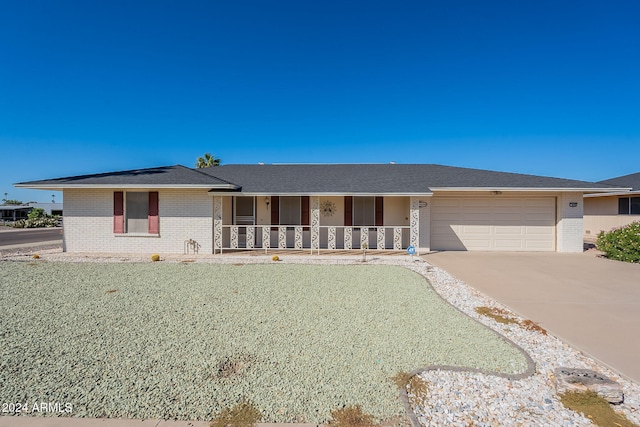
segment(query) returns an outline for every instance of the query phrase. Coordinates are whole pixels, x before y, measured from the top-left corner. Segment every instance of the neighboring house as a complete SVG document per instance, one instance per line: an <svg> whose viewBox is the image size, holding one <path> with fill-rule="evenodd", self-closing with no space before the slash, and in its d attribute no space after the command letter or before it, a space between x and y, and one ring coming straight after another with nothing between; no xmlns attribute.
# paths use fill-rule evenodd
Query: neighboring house
<svg viewBox="0 0 640 427"><path fill-rule="evenodd" d="M31 211L32 207L27 205L0 205L0 220L5 221L15 221L21 219L25 219L28 217L28 213Z"/></svg>
<svg viewBox="0 0 640 427"><path fill-rule="evenodd" d="M22 205L0 205L0 220L7 221L14 221L27 218L30 211L35 208L42 208L47 215L56 215L61 216L63 211L63 203L44 203L30 202Z"/></svg>
<svg viewBox="0 0 640 427"><path fill-rule="evenodd" d="M586 194L584 200L584 239L590 241L594 241L600 231L608 231L614 228L623 226L635 221L640 221L640 172L602 181L597 184L609 185L613 187L625 188L625 191L600 194Z"/></svg>
<svg viewBox="0 0 640 427"><path fill-rule="evenodd" d="M579 252L583 250L583 193L622 190L605 185L573 180L426 164L324 164L260 165L227 165L202 169L191 169L180 165L19 183L17 187L63 191L65 210L64 250L71 252L183 253L194 240L202 253L218 253L230 249L307 249L312 251L362 248L365 243L371 249L403 250L412 245L420 251L450 250Z"/></svg>

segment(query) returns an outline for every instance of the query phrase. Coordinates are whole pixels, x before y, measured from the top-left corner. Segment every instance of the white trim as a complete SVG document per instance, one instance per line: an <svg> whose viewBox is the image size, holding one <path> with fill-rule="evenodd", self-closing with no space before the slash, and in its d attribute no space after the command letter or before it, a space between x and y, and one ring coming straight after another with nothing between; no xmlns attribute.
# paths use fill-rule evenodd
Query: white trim
<svg viewBox="0 0 640 427"><path fill-rule="evenodd" d="M433 192L421 193L356 193L352 192L344 193L324 193L312 192L278 193L262 192L258 193L254 192L222 192L210 191L208 195L215 196L252 196L259 197L272 196L285 197L289 196L293 197L300 196L308 196L337 197L344 196L383 197L408 197L412 196L427 197L433 196Z"/></svg>
<svg viewBox="0 0 640 427"><path fill-rule="evenodd" d="M637 191L618 192L606 193L590 194L586 194L582 197L589 198L599 197L616 196L631 196L640 195L640 190L635 190Z"/></svg>
<svg viewBox="0 0 640 427"><path fill-rule="evenodd" d="M549 187L547 188L519 187L429 187L434 192L456 191L473 192L501 191L504 192L578 192L602 192L623 191L627 188L558 188Z"/></svg>
<svg viewBox="0 0 640 427"><path fill-rule="evenodd" d="M36 189L42 189L59 190L81 188L113 189L146 188L185 189L183 188L202 189L230 189L234 190L240 187L230 184L226 184L206 185L202 184L198 185L188 184L150 184L140 185L128 184L124 185L104 184L63 184L59 185L47 184L38 185L22 184L14 184L14 187Z"/></svg>

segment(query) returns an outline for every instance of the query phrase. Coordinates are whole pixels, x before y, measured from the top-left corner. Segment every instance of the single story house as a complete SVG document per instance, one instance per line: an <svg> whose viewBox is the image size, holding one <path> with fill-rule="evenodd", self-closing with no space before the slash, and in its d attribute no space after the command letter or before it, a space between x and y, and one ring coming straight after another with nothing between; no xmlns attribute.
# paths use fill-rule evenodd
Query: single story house
<svg viewBox="0 0 640 427"><path fill-rule="evenodd" d="M594 241L600 231L608 231L615 228L627 225L635 221L640 221L640 172L632 174L601 181L597 184L626 188L626 190L607 193L585 194L584 203L584 239Z"/></svg>
<svg viewBox="0 0 640 427"><path fill-rule="evenodd" d="M0 205L0 220L5 221L14 221L28 218L28 214L35 208L40 208L44 210L45 214L50 215L56 215L61 216L63 212L63 203L46 203L30 202L22 205Z"/></svg>
<svg viewBox="0 0 640 427"><path fill-rule="evenodd" d="M565 179L428 164L233 164L194 170L180 165L18 183L17 187L63 191L65 208L64 225L64 251L76 252L182 253L190 249L208 254L237 249L304 249L312 251L367 248L371 249L404 250L411 245L421 252L446 250L579 252L583 250L583 194L625 190L601 184Z"/></svg>

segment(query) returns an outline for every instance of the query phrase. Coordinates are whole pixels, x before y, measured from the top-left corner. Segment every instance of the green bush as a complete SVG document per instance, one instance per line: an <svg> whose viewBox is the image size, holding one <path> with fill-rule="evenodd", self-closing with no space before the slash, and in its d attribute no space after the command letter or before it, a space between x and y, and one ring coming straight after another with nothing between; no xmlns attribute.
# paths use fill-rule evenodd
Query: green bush
<svg viewBox="0 0 640 427"><path fill-rule="evenodd" d="M41 218L46 217L46 214L44 209L40 208L33 208L28 214L28 218L29 220L33 220Z"/></svg>
<svg viewBox="0 0 640 427"><path fill-rule="evenodd" d="M616 260L628 262L640 263L640 222L634 222L623 227L613 229L608 232L601 231L597 237L596 248L605 253L606 257Z"/></svg>

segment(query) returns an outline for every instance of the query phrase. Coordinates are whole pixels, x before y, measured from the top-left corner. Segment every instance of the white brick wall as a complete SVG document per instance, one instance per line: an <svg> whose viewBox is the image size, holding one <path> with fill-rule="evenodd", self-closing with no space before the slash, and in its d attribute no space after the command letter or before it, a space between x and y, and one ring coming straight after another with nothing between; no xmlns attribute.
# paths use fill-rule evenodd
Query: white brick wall
<svg viewBox="0 0 640 427"><path fill-rule="evenodd" d="M207 190L177 189L159 189L159 236L146 236L114 235L113 230L113 195L114 189L66 189L64 193L64 247L66 252L103 252L179 254L183 253L185 239L194 239L201 245L199 252L205 254L212 254L213 212L213 198L207 194ZM144 189L137 189L134 191L149 191Z"/></svg>
<svg viewBox="0 0 640 427"><path fill-rule="evenodd" d="M557 199L557 252L583 252L583 211L584 209L582 193L561 193ZM577 206L571 207L570 203L577 203Z"/></svg>

